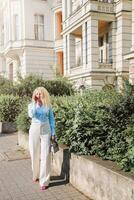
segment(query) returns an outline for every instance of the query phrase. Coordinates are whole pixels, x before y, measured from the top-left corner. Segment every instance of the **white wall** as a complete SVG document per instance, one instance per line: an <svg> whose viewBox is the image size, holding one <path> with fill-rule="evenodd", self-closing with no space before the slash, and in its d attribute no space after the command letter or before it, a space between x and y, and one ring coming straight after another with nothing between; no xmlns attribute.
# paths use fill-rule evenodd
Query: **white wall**
<svg viewBox="0 0 134 200"><path fill-rule="evenodd" d="M23 74L33 74L33 73L42 75L43 76L47 79L51 79L53 78L55 73L54 64L54 53L53 49L40 49L26 48L24 53L23 62Z"/></svg>

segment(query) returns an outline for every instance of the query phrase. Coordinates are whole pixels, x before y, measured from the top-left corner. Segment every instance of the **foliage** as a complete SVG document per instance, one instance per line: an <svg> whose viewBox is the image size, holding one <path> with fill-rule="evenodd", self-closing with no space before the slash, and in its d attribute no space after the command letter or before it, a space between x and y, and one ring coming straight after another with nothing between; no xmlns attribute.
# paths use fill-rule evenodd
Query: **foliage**
<svg viewBox="0 0 134 200"><path fill-rule="evenodd" d="M133 115L134 111L134 91L132 86L126 83L124 90L122 94L117 93L113 91L87 92L81 96L76 96L71 99L71 103L63 100L62 105L57 105L60 107L55 109L55 114L57 126L58 127L57 132L58 136L65 144L69 145L71 151L80 154L98 155L104 159L108 159L110 160L117 161L124 170L134 170L134 158L133 154L134 148L133 149L134 143L133 135L134 125ZM62 129L59 128L62 127Z"/></svg>
<svg viewBox="0 0 134 200"><path fill-rule="evenodd" d="M22 101L18 96L8 95L0 95L0 121L5 122L14 122L16 117L19 113L21 109Z"/></svg>
<svg viewBox="0 0 134 200"><path fill-rule="evenodd" d="M50 95L58 96L62 96L66 95L69 96L75 93L74 92L74 91L72 83L70 82L65 78L58 78L54 80L51 80L45 81L45 83L44 87L49 91Z"/></svg>
<svg viewBox="0 0 134 200"><path fill-rule="evenodd" d="M0 94L12 94L13 92L13 82L5 78L1 77L0 78Z"/></svg>
<svg viewBox="0 0 134 200"><path fill-rule="evenodd" d="M30 118L28 116L28 103L29 103L27 100L23 106L22 110L18 116L16 118L17 129L21 131L24 131L22 132L27 134L29 132L30 122Z"/></svg>
<svg viewBox="0 0 134 200"><path fill-rule="evenodd" d="M45 80L42 76L36 75L30 75L24 78L23 79L20 75L18 82L17 82L13 84L12 82L5 79L4 80L0 86L0 90L1 94L10 94L17 95L21 97L31 97L33 92L37 86L38 87L42 86L44 87L49 91L50 95L59 96L66 95L70 95L74 93L73 87L71 83L66 79L64 78L59 78L52 80Z"/></svg>
<svg viewBox="0 0 134 200"><path fill-rule="evenodd" d="M86 91L81 95L77 94L72 96L54 97L52 99L52 104L56 121L56 132L59 140L63 143L68 145L71 152L74 152L78 154L91 155L97 155L105 159L113 160L120 164L123 169L129 171L129 170L134 171L134 87L126 83L122 92L123 93L118 93L113 90L99 91ZM28 127L26 122L28 122L27 113L27 109L22 113L23 115L21 124Z"/></svg>

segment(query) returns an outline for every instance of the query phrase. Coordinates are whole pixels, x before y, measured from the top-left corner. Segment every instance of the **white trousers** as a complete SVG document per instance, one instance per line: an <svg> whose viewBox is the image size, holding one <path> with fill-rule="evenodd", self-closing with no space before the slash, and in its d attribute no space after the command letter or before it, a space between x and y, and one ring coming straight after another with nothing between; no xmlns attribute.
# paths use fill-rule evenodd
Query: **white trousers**
<svg viewBox="0 0 134 200"><path fill-rule="evenodd" d="M31 159L32 168L33 176L33 180L39 178L40 187L41 186L48 186L49 184L50 178L51 162L50 143L50 128L49 123L32 123L30 127L29 134L29 147Z"/></svg>

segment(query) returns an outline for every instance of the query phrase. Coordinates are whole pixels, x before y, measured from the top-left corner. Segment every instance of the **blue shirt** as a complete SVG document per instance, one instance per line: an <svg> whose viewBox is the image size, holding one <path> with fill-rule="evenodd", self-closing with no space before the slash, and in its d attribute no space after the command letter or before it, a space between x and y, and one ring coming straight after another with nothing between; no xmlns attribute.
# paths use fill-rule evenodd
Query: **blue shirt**
<svg viewBox="0 0 134 200"><path fill-rule="evenodd" d="M49 122L50 125L51 135L55 135L55 120L53 112L51 107L46 107L42 105L43 106L39 106L35 103L30 103L28 106L28 114L31 119L32 117L32 122L37 123Z"/></svg>

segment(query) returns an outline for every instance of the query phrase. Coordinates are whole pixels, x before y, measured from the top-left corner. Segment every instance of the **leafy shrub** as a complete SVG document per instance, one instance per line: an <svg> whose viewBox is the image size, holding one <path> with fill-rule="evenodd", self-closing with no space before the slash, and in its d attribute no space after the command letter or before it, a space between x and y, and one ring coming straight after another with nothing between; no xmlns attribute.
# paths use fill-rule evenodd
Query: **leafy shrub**
<svg viewBox="0 0 134 200"><path fill-rule="evenodd" d="M1 83L4 83L0 85L0 88L1 94L10 94L17 95L23 97L31 97L33 92L37 86L38 87L42 86L44 87L49 91L50 95L59 96L66 95L70 95L74 93L73 87L72 85L67 79L63 78L59 78L52 80L46 80L41 76L33 75L31 75L24 78L20 77L19 78L19 82L13 84L11 81L5 80Z"/></svg>
<svg viewBox="0 0 134 200"><path fill-rule="evenodd" d="M60 106L56 108L55 112L57 127L58 127L57 132L59 136L61 135L62 140L65 144L69 145L71 151L80 154L84 154L97 155L105 159L117 161L124 170L134 170L134 158L133 154L134 148L133 149L134 143L133 137L134 123L133 117L134 109L134 96L133 89L130 85L131 88L125 89L123 94L119 94L113 91L88 92L81 96L76 96L71 99L71 104L63 101L61 105L57 105ZM59 128L62 127L62 129Z"/></svg>
<svg viewBox="0 0 134 200"><path fill-rule="evenodd" d="M30 122L30 118L28 116L28 103L30 102L26 102L23 106L22 110L18 116L16 118L17 129L20 131L22 131L27 134L29 132Z"/></svg>
<svg viewBox="0 0 134 200"><path fill-rule="evenodd" d="M66 140L68 140L68 137L66 136L67 132L71 129L69 128L72 127L75 114L74 110L76 101L77 101L77 96L65 96L63 97L54 97L52 100L52 102L54 113L56 120L56 133L58 138L62 143L66 143Z"/></svg>
<svg viewBox="0 0 134 200"><path fill-rule="evenodd" d="M59 79L45 81L45 83L44 87L48 90L51 95L58 96L68 95L69 96L75 93L74 92L74 91L72 83L70 83L67 79L63 78L57 78Z"/></svg>
<svg viewBox="0 0 134 200"><path fill-rule="evenodd" d="M124 142L126 147L124 151L124 153L120 159L119 161L122 168L126 170L126 171L130 171L131 170L134 174L134 116L133 114L130 118L130 123L124 131L123 133L124 135Z"/></svg>
<svg viewBox="0 0 134 200"><path fill-rule="evenodd" d="M16 117L19 113L21 109L22 100L17 96L9 95L0 95L0 121L5 122L14 122Z"/></svg>
<svg viewBox="0 0 134 200"><path fill-rule="evenodd" d="M59 140L65 144L69 146L71 152L74 152L78 154L91 155L97 155L103 158L115 161L119 163L121 167L125 170L129 170L134 171L134 86L130 86L129 84L125 86L124 91L120 94L112 90L88 92L83 93L83 95L77 95L66 97L53 97L52 102L55 117L56 121L56 132ZM27 116L25 116L26 120L23 122L27 122Z"/></svg>
<svg viewBox="0 0 134 200"><path fill-rule="evenodd" d="M12 94L13 92L13 82L5 78L0 76L0 94Z"/></svg>
<svg viewBox="0 0 134 200"><path fill-rule="evenodd" d="M87 92L82 95L83 96L77 95L69 97L58 97L53 101L55 115L56 119L56 128L58 136L58 138L62 138L62 141L66 144L70 146L71 149L73 144L72 142L74 138L74 144L79 147L79 145L76 137L78 133L75 132L80 131L80 135L82 136L89 127L90 129L90 123L92 128L93 121L92 117L94 117L94 111L97 110L93 108L97 105L102 106L102 104L104 105L108 105L118 100L118 96L114 91L112 92L108 91L106 92L102 91L99 91L95 92ZM81 130L76 130L79 129Z"/></svg>
<svg viewBox="0 0 134 200"><path fill-rule="evenodd" d="M31 97L33 92L34 91L36 87L44 86L45 82L45 81L41 76L31 75L24 78L20 77L19 78L19 82L16 83L14 87L14 93L22 97Z"/></svg>

